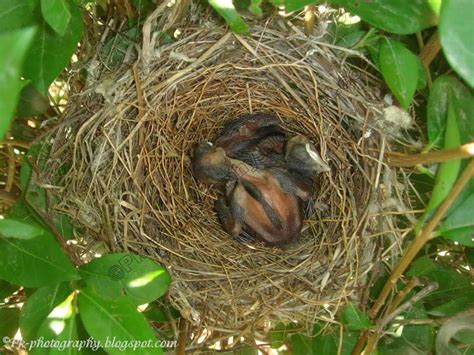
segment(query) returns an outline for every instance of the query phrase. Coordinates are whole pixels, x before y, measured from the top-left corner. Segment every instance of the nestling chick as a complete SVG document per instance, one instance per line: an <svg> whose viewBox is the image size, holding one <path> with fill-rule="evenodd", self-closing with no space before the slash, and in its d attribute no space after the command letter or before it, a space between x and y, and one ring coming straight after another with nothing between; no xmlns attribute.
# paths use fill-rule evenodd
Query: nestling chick
<svg viewBox="0 0 474 355"><path fill-rule="evenodd" d="M300 135L291 138L287 143L285 159L289 170L306 177L314 176L316 173L327 172L331 170L328 164L322 160L316 150L307 137Z"/></svg>
<svg viewBox="0 0 474 355"><path fill-rule="evenodd" d="M300 201L296 196L297 188L293 186L291 178L287 177L284 171L275 170L275 171L257 169L241 161L227 157L224 150L219 147L214 147L208 143L201 143L195 148L193 156L193 167L196 177L201 180L214 182L219 181L236 181L233 189L227 192L228 203L223 202L218 207L218 213L225 230L230 234L236 237L241 233L243 226L247 226L254 231L258 238L270 244L282 244L298 237L302 227L302 219Z"/></svg>

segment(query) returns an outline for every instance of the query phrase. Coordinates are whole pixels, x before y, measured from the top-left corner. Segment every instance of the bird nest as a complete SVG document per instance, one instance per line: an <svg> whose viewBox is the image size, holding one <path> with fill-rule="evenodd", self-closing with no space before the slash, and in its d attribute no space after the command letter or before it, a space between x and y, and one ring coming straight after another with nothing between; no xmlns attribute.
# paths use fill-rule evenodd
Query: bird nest
<svg viewBox="0 0 474 355"><path fill-rule="evenodd" d="M277 322L297 322L309 330L315 320L334 321L339 308L348 302L364 302L368 273L380 257L376 237L392 224L390 215L381 210L380 179L394 181L393 173L379 161L379 142L385 139L381 131L385 123L379 82L367 72L345 61L347 51L305 36L294 28L281 26L281 20L273 20L264 27L254 26L248 36L241 36L227 32L222 27L182 29L181 39L152 50L148 58L132 68L111 72L102 66L98 79L78 95L71 97L64 121L51 133L49 156L38 179L53 197L52 210L67 214L76 226L76 238L86 244L82 252L84 256L99 243L114 252L127 250L150 257L166 267L172 275L172 284L167 298L193 326L196 335L205 328L210 339L213 334L251 336L264 334ZM218 221L214 207L221 189L197 181L193 176L190 161L191 148L196 142L213 141L225 122L243 114L262 111L274 113L289 134L303 134L312 140L332 169L330 173L318 175L314 182L316 207L312 216L305 221L300 239L284 248L269 247L260 242L241 244L225 233ZM394 231L394 240L401 240Z"/></svg>

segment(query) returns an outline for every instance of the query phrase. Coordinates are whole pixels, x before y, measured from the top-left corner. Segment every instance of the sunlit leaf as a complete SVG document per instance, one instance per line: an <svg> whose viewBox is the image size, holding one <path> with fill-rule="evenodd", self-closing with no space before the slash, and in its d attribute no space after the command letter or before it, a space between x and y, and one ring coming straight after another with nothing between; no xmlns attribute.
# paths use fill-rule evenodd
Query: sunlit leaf
<svg viewBox="0 0 474 355"><path fill-rule="evenodd" d="M360 17L365 21L376 27L380 28L386 31L398 34L412 34L437 24L437 17L429 4L425 1L385 0L373 0L369 1L359 0L330 0L331 3L344 7L347 11Z"/></svg>
<svg viewBox="0 0 474 355"><path fill-rule="evenodd" d="M474 13L474 1L470 0L443 0L441 6L439 30L442 48L445 55L452 68L472 87L474 87L474 42L472 38L474 31L474 22L471 20Z"/></svg>
<svg viewBox="0 0 474 355"><path fill-rule="evenodd" d="M162 350L155 344L156 340L152 330L148 325L143 315L137 311L136 306L125 296L121 296L113 300L103 298L88 289L82 289L78 297L79 303L80 316L87 331L93 338L99 341L103 344L103 348L110 354L123 354L124 351L111 345L107 346L107 342L112 333L116 341L133 343L137 341L144 342L150 341L150 346L137 347L136 349L126 349L128 352L133 351L134 354L162 354Z"/></svg>
<svg viewBox="0 0 474 355"><path fill-rule="evenodd" d="M411 103L418 83L418 57L406 48L399 42L386 38L382 42L380 49L380 55L379 59L381 72L387 84L404 109L407 109Z"/></svg>
<svg viewBox="0 0 474 355"><path fill-rule="evenodd" d="M26 82L20 79L24 60L36 32L36 28L25 28L0 34L0 68L2 68L0 72L0 140L3 139L13 117L19 98L21 91ZM2 21L0 15L0 22Z"/></svg>
<svg viewBox="0 0 474 355"><path fill-rule="evenodd" d="M58 342L58 344L63 344L68 342L76 342L78 339L78 334L76 320L77 307L75 300L75 293L71 293L66 299L59 304L51 311L38 329L37 338L43 339L46 341ZM51 349L40 347L35 347L31 353L32 355L43 354L58 354L66 352L69 354L83 354L79 350L77 346L67 346L65 350L61 351L59 347Z"/></svg>
<svg viewBox="0 0 474 355"><path fill-rule="evenodd" d="M231 0L209 0L209 4L223 17L231 29L233 31L237 33L242 33L248 31L248 27L246 23L242 19L235 8Z"/></svg>
<svg viewBox="0 0 474 355"><path fill-rule="evenodd" d="M51 28L60 36L64 35L67 27L71 18L71 14L66 0L41 0L41 9L43 17Z"/></svg>
<svg viewBox="0 0 474 355"><path fill-rule="evenodd" d="M96 259L80 267L80 273L90 288L103 297L109 298L113 299L125 293L134 303L138 305L148 303L162 296L168 289L171 282L171 278L168 272L162 267L150 259L129 253L117 253L115 254L108 254Z"/></svg>
<svg viewBox="0 0 474 355"><path fill-rule="evenodd" d="M20 318L20 326L23 339L29 341L35 338L39 328L46 318L55 307L66 299L71 292L71 290L67 283L60 283L50 286L42 287L36 290L32 295L28 297L22 308Z"/></svg>

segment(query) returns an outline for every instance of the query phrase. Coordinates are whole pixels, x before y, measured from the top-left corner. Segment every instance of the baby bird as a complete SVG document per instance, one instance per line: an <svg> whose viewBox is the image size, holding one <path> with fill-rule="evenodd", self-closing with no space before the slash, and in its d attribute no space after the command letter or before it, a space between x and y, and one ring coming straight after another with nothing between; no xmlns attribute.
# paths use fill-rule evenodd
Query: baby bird
<svg viewBox="0 0 474 355"><path fill-rule="evenodd" d="M316 150L313 144L309 140L308 138L302 135L298 135L291 138L288 142L286 148L285 160L289 170L298 174L304 177L310 177L322 172L328 172L331 170L328 164L324 162Z"/></svg>
<svg viewBox="0 0 474 355"><path fill-rule="evenodd" d="M263 113L257 113L253 114L245 115L237 119L229 122L225 125L215 143L216 146L221 147L225 150L227 156L243 161L257 168L262 169L269 166L271 164L275 166L283 162L283 154L286 141L286 134L278 124L278 119L274 115Z"/></svg>
<svg viewBox="0 0 474 355"><path fill-rule="evenodd" d="M241 161L227 157L223 148L213 146L208 143L202 143L194 150L193 159L193 168L197 178L206 181L235 181L235 183L228 184L227 201L223 200L218 203L218 214L225 230L236 238L245 226L254 231L257 237L268 244L277 245L285 243L298 237L302 227L302 218L300 202L296 196L298 190L293 185L291 178L286 175L284 171L271 171L257 169Z"/></svg>

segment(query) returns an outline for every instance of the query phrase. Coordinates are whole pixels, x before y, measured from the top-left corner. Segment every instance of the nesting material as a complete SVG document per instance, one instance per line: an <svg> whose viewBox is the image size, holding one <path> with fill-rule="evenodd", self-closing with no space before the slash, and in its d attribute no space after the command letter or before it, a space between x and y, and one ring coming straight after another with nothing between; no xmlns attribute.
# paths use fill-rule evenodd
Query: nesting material
<svg viewBox="0 0 474 355"><path fill-rule="evenodd" d="M315 320L334 321L338 310L349 301L363 301L367 276L377 258L376 236L393 223L381 222L380 218L390 219L390 215L381 215L376 188L387 171L379 161L380 122L383 118L383 104L378 82L365 71L352 66L345 60L345 52L291 29L269 22L265 27L253 26L249 36L237 36L220 27L182 29L181 40L152 50L147 68L139 66L114 73L107 72L104 65L102 76L80 95L71 98L67 116L51 135L52 147L40 180L52 196L53 209L71 216L79 238L86 242L84 254L102 242L112 251L128 250L148 256L167 267L173 280L168 299L194 326L194 343L205 327L209 342L218 337L234 335L253 337L264 333L277 322L298 322L309 330ZM332 168L330 173L316 176L315 197L317 207L313 216L305 221L301 239L286 248L273 248L257 242L249 246L238 243L226 234L217 220L214 207L220 189L196 181L191 172L190 153L194 143L214 140L225 122L242 114L260 111L275 113L289 134L303 134L311 139Z"/></svg>

